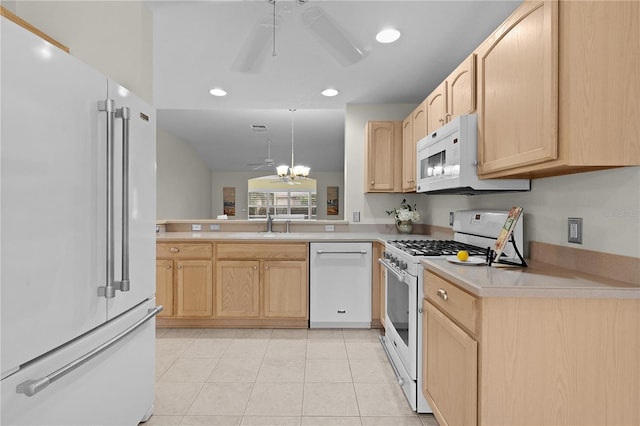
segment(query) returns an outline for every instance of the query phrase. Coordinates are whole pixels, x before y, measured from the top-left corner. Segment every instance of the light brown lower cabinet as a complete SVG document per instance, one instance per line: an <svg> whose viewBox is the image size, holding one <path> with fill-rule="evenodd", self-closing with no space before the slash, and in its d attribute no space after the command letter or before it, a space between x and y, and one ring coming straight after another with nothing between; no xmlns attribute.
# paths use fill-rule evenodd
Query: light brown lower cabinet
<svg viewBox="0 0 640 426"><path fill-rule="evenodd" d="M176 315L179 317L211 317L213 314L213 283L212 278L213 268L211 260L180 260L175 261L176 273Z"/></svg>
<svg viewBox="0 0 640 426"><path fill-rule="evenodd" d="M174 289L174 275L173 260L159 259L156 262L156 305L163 305L163 310L156 316L161 317L174 317L174 299L173 295Z"/></svg>
<svg viewBox="0 0 640 426"><path fill-rule="evenodd" d="M639 425L640 419L640 300L635 299L476 297L428 270L424 273L423 348L423 392L440 425Z"/></svg>

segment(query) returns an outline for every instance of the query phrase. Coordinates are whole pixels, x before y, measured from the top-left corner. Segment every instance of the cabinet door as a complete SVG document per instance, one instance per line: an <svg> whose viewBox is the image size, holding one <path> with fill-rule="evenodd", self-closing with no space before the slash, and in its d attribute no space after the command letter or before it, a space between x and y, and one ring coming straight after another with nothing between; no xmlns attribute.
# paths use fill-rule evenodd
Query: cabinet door
<svg viewBox="0 0 640 426"><path fill-rule="evenodd" d="M367 140L366 144L367 154L366 190L373 192L392 192L395 190L396 164L396 135L395 122L387 121L385 122L369 122L367 126Z"/></svg>
<svg viewBox="0 0 640 426"><path fill-rule="evenodd" d="M427 98L412 112L413 128L413 139L416 144L420 140L424 138L428 134L427 127Z"/></svg>
<svg viewBox="0 0 640 426"><path fill-rule="evenodd" d="M439 424L458 425L477 425L477 342L430 303L424 300L423 335L423 393L433 409Z"/></svg>
<svg viewBox="0 0 640 426"><path fill-rule="evenodd" d="M475 110L475 55L472 54L462 63L455 69L447 79L447 109L446 122L450 121L458 116L471 113Z"/></svg>
<svg viewBox="0 0 640 426"><path fill-rule="evenodd" d="M263 296L264 316L269 317L292 318L308 318L308 279L307 262L303 261L270 261L268 262L263 262Z"/></svg>
<svg viewBox="0 0 640 426"><path fill-rule="evenodd" d="M187 317L211 317L213 314L213 292L212 269L212 261L208 260L180 260L175 262L176 267L177 289L177 315Z"/></svg>
<svg viewBox="0 0 640 426"><path fill-rule="evenodd" d="M163 311L158 314L159 317L172 317L174 314L174 282L173 277L174 275L173 260L156 260L156 303L163 306Z"/></svg>
<svg viewBox="0 0 640 426"><path fill-rule="evenodd" d="M221 318L256 318L260 316L260 281L259 261L218 261L216 268L216 317Z"/></svg>
<svg viewBox="0 0 640 426"><path fill-rule="evenodd" d="M427 98L427 134L431 133L440 127L445 124L445 116L447 109L447 82L443 81Z"/></svg>
<svg viewBox="0 0 640 426"><path fill-rule="evenodd" d="M557 158L558 74L558 2L552 1L546 2L524 2L477 50L478 72L478 146L479 174L490 173L525 165L540 163Z"/></svg>
<svg viewBox="0 0 640 426"><path fill-rule="evenodd" d="M416 146L414 140L414 129L412 116L408 116L403 122L402 143L403 147L402 149L403 153L402 172L402 192L415 191L415 166Z"/></svg>

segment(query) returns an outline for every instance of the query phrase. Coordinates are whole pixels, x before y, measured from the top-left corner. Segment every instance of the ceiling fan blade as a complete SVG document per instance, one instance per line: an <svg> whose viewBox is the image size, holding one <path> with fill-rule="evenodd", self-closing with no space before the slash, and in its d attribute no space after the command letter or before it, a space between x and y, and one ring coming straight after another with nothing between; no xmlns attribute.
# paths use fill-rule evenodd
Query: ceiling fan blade
<svg viewBox="0 0 640 426"><path fill-rule="evenodd" d="M304 24L318 39L321 43L335 58L341 65L346 66L351 65L361 60L367 53L365 49L354 36L350 35L347 31L320 8L313 7L306 10L302 13L302 19Z"/></svg>
<svg viewBox="0 0 640 426"><path fill-rule="evenodd" d="M259 72L263 64L266 55L267 45L272 39L273 23L271 18L264 18L255 25L254 28L243 44L231 66L231 71L246 73L254 73Z"/></svg>

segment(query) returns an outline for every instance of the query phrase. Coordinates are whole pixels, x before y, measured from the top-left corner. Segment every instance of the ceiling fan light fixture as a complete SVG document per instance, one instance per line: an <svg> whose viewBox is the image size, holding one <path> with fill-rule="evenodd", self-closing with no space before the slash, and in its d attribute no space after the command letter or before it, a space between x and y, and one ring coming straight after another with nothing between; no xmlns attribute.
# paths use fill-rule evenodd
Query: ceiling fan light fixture
<svg viewBox="0 0 640 426"><path fill-rule="evenodd" d="M276 168L277 172L277 175L280 177L284 177L288 174L289 170L289 166L287 165L281 165Z"/></svg>
<svg viewBox="0 0 640 426"><path fill-rule="evenodd" d="M227 93L224 89L220 88L214 88L209 91L209 93L212 95L218 97L222 97L227 95Z"/></svg>
<svg viewBox="0 0 640 426"><path fill-rule="evenodd" d="M376 36L376 40L380 43L391 43L397 41L400 37L401 33L397 29L391 28L387 28L379 32Z"/></svg>
<svg viewBox="0 0 640 426"><path fill-rule="evenodd" d="M335 96L339 94L339 92L337 89L329 88L324 90L321 93L322 95L327 97L331 97Z"/></svg>

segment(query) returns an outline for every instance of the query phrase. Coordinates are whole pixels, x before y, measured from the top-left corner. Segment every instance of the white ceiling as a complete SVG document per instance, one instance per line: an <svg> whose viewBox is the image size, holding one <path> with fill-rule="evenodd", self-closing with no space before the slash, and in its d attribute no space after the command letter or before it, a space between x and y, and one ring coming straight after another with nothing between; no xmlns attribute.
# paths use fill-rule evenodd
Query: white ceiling
<svg viewBox="0 0 640 426"><path fill-rule="evenodd" d="M294 121L296 162L310 166L312 171L342 171L344 164L344 110L347 103L419 103L519 5L520 1L402 1L310 0L304 5L292 0L276 0L276 19L275 56L273 56L273 6L265 0L205 1L175 1L147 0L154 16L154 103L158 110L158 125L191 144L213 171L249 171L248 163L259 162L267 156L267 139L271 140L271 156L278 164L291 162L291 108L295 108ZM363 54L357 62L348 64L344 57L327 47L325 40L340 34L339 46L355 45ZM387 26L401 30L402 36L395 44L381 44L375 41L376 33ZM327 21L330 29L317 35L305 19L314 13ZM321 96L320 91L329 87L340 89L340 94L332 99ZM229 94L219 99L207 93L213 87L223 87ZM269 130L265 133L253 133L250 124L265 124Z"/></svg>

